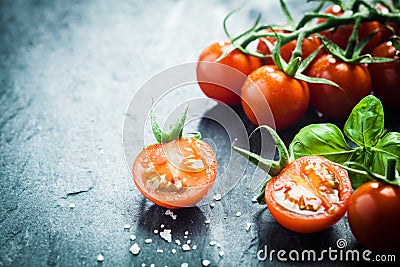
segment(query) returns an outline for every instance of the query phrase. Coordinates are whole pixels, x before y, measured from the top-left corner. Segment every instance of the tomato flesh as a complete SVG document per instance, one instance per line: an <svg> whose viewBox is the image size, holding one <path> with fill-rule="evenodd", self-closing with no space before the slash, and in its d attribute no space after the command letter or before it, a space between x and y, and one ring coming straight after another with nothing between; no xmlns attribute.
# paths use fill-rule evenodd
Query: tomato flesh
<svg viewBox="0 0 400 267"><path fill-rule="evenodd" d="M352 190L350 181L346 172L342 169L323 157L315 156L307 156L298 159L290 164L278 175L271 179L267 185L265 192L265 197L266 203L272 215L281 225L290 230L301 233L310 233L319 231L329 227L341 219L345 213Z"/></svg>
<svg viewBox="0 0 400 267"><path fill-rule="evenodd" d="M376 181L371 181L362 185L355 191L351 197L348 209L348 219L351 230L357 241L367 248L389 251L390 250L400 252L400 233L399 229L400 221L400 187L386 184Z"/></svg>
<svg viewBox="0 0 400 267"><path fill-rule="evenodd" d="M193 206L197 203L204 197L211 187L216 178L217 168L216 158L210 146L203 141L193 138L184 138L161 144L156 144L148 147L141 151L135 160L133 167L133 176L135 184L141 193L157 205L168 208L174 208L189 207Z"/></svg>

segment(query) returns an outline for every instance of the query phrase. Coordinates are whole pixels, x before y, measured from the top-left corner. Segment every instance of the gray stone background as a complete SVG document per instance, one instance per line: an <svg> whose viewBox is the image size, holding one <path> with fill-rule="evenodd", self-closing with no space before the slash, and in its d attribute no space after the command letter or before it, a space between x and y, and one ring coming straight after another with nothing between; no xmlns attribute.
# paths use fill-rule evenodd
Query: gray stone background
<svg viewBox="0 0 400 267"><path fill-rule="evenodd" d="M164 214L166 210L150 203L135 188L122 150L122 133L125 112L133 95L147 79L166 68L182 63L195 61L203 48L214 41L225 39L221 21L229 11L240 6L242 2L217 0L197 1L123 1L1 0L0 5L0 266L137 266L154 264L158 266L179 266L183 263L199 267L203 259L211 260L211 266L306 265L311 263L260 262L255 254L266 245L271 249L325 249L336 246L337 239L345 238L349 248L359 248L352 236L344 219L335 226L316 234L302 235L287 231L276 223L265 208L250 201L254 193L247 190L245 182L241 182L213 208L208 205L174 212L178 215L177 221ZM237 32L249 26L257 13L261 12L265 22L277 22L283 20L277 1L259 1L249 2L230 23L230 27ZM172 230L173 238L185 241L185 231L189 231L188 238L197 249L185 252L176 243L167 243L154 233L162 224ZM294 0L289 2L296 15L310 8L310 4ZM141 252L136 257L128 250L135 241L141 246ZM217 135L219 130L207 127L206 134ZM97 261L98 253L104 256L102 264ZM153 238L153 243L145 244L144 239ZM210 245L210 241L217 241L220 247ZM251 222L251 228L246 232L246 224ZM136 241L129 240L132 234L136 235ZM334 265L350 264L336 261ZM237 211L243 214L239 217L235 216ZM292 133L284 133L289 139ZM127 223L131 229L123 229Z"/></svg>

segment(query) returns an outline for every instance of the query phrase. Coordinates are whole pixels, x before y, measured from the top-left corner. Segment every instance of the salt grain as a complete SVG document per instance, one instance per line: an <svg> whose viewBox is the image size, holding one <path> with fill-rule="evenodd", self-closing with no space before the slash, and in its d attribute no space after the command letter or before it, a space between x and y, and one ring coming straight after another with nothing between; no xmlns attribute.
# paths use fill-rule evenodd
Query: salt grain
<svg viewBox="0 0 400 267"><path fill-rule="evenodd" d="M213 203L210 203L210 207L213 208L215 207L215 203L211 202Z"/></svg>
<svg viewBox="0 0 400 267"><path fill-rule="evenodd" d="M202 265L206 267L210 265L212 263L208 260L203 260L202 263Z"/></svg>
<svg viewBox="0 0 400 267"><path fill-rule="evenodd" d="M236 214L236 217L240 217L241 216L241 212L239 210Z"/></svg>
<svg viewBox="0 0 400 267"><path fill-rule="evenodd" d="M220 257L224 256L225 252L224 254L224 251L220 251L219 254Z"/></svg>
<svg viewBox="0 0 400 267"><path fill-rule="evenodd" d="M221 194L217 193L219 194L217 194L213 196L214 200L219 201L220 201L222 197Z"/></svg>
<svg viewBox="0 0 400 267"><path fill-rule="evenodd" d="M97 258L98 262L103 262L104 260L104 256L101 254L99 254Z"/></svg>
<svg viewBox="0 0 400 267"><path fill-rule="evenodd" d="M210 246L213 246L217 244L217 242L215 241L211 241L210 244Z"/></svg>
<svg viewBox="0 0 400 267"><path fill-rule="evenodd" d="M192 250L196 250L197 249L197 245L193 245L192 248Z"/></svg>
<svg viewBox="0 0 400 267"><path fill-rule="evenodd" d="M188 263L183 263L182 262L181 267L188 267L189 266Z"/></svg>
<svg viewBox="0 0 400 267"><path fill-rule="evenodd" d="M181 243L180 240L175 240L175 242L178 246L182 244Z"/></svg>
<svg viewBox="0 0 400 267"><path fill-rule="evenodd" d="M152 243L152 239L146 239L145 242L147 244Z"/></svg>
<svg viewBox="0 0 400 267"><path fill-rule="evenodd" d="M136 237L135 235L130 235L130 240L133 241L137 238Z"/></svg>
<svg viewBox="0 0 400 267"><path fill-rule="evenodd" d="M69 206L71 209L75 208L75 204L74 203L70 203Z"/></svg>
<svg viewBox="0 0 400 267"><path fill-rule="evenodd" d="M205 224L210 224L211 221L208 219L205 221Z"/></svg>
<svg viewBox="0 0 400 267"><path fill-rule="evenodd" d="M163 249L157 249L157 251L155 252L162 254L163 253Z"/></svg>
<svg viewBox="0 0 400 267"><path fill-rule="evenodd" d="M172 249L171 251L174 255L176 253L176 249Z"/></svg>
<svg viewBox="0 0 400 267"><path fill-rule="evenodd" d="M155 228L153 232L155 233L153 234L158 234L160 232L156 229Z"/></svg>
<svg viewBox="0 0 400 267"><path fill-rule="evenodd" d="M130 224L125 224L123 228L126 230L129 230L131 228Z"/></svg>
<svg viewBox="0 0 400 267"><path fill-rule="evenodd" d="M185 251L189 251L191 249L189 245L187 244L183 244L182 246L182 250Z"/></svg>
<svg viewBox="0 0 400 267"><path fill-rule="evenodd" d="M173 241L172 240L171 229L165 229L164 231L160 232L160 237L169 243Z"/></svg>
<svg viewBox="0 0 400 267"><path fill-rule="evenodd" d="M129 249L132 254L135 255L139 254L140 250L140 248L138 244L136 243L132 245L130 249Z"/></svg>
<svg viewBox="0 0 400 267"><path fill-rule="evenodd" d="M246 231L249 231L250 229L252 224L251 223L247 223L246 226Z"/></svg>
<svg viewBox="0 0 400 267"><path fill-rule="evenodd" d="M255 196L250 200L254 203L257 203L257 196Z"/></svg>

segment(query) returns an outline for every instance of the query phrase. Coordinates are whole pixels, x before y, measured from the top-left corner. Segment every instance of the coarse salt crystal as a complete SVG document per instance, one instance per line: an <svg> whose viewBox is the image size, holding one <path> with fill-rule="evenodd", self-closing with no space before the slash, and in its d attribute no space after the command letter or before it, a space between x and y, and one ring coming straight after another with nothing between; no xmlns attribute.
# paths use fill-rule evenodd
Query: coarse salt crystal
<svg viewBox="0 0 400 267"><path fill-rule="evenodd" d="M146 239L145 242L147 244L152 243L152 239Z"/></svg>
<svg viewBox="0 0 400 267"><path fill-rule="evenodd" d="M213 203L210 203L210 207L213 208L215 207L215 203L211 202Z"/></svg>
<svg viewBox="0 0 400 267"><path fill-rule="evenodd" d="M156 229L155 228L153 232L155 233L153 234L158 234L160 232Z"/></svg>
<svg viewBox="0 0 400 267"><path fill-rule="evenodd" d="M104 260L104 256L102 254L98 254L97 260L100 262L103 262Z"/></svg>
<svg viewBox="0 0 400 267"><path fill-rule="evenodd" d="M163 249L157 249L157 251L156 252L161 254L162 252L163 254Z"/></svg>
<svg viewBox="0 0 400 267"><path fill-rule="evenodd" d="M205 219L205 224L210 224L211 221L208 219L206 221Z"/></svg>
<svg viewBox="0 0 400 267"><path fill-rule="evenodd" d="M129 249L132 254L135 255L139 254L140 250L140 248L138 244L136 243L132 245L130 249Z"/></svg>
<svg viewBox="0 0 400 267"><path fill-rule="evenodd" d="M183 263L182 262L181 267L188 267L189 266L188 263Z"/></svg>
<svg viewBox="0 0 400 267"><path fill-rule="evenodd" d="M210 265L212 263L208 260L203 260L202 263L202 265L206 267Z"/></svg>
<svg viewBox="0 0 400 267"><path fill-rule="evenodd" d="M240 217L241 216L241 212L239 210L236 214L236 217Z"/></svg>
<svg viewBox="0 0 400 267"><path fill-rule="evenodd" d="M252 223L247 223L246 226L246 231L249 231L251 227Z"/></svg>
<svg viewBox="0 0 400 267"><path fill-rule="evenodd" d="M250 200L254 203L257 203L257 196L255 196Z"/></svg>
<svg viewBox="0 0 400 267"><path fill-rule="evenodd" d="M172 249L171 251L174 255L176 253L176 249Z"/></svg>
<svg viewBox="0 0 400 267"><path fill-rule="evenodd" d="M170 243L171 241L172 243L172 240L171 229L165 229L164 231L160 232L160 237L166 241Z"/></svg>
<svg viewBox="0 0 400 267"><path fill-rule="evenodd" d="M217 244L217 242L215 241L211 241L210 244L210 246L213 246Z"/></svg>
<svg viewBox="0 0 400 267"><path fill-rule="evenodd" d="M191 240L187 240L187 242L185 243L190 244L191 242Z"/></svg>
<svg viewBox="0 0 400 267"><path fill-rule="evenodd" d="M175 240L175 242L178 246L181 245L181 241L179 240Z"/></svg>
<svg viewBox="0 0 400 267"><path fill-rule="evenodd" d="M222 197L221 194L217 193L219 194L217 194L213 196L214 200L218 201L221 200Z"/></svg>
<svg viewBox="0 0 400 267"><path fill-rule="evenodd" d="M123 228L126 230L131 228L130 224L125 224Z"/></svg>
<svg viewBox="0 0 400 267"><path fill-rule="evenodd" d="M75 204L74 203L70 203L69 206L71 209L75 208Z"/></svg>
<svg viewBox="0 0 400 267"><path fill-rule="evenodd" d="M160 228L164 228L164 224L162 224L161 223Z"/></svg>
<svg viewBox="0 0 400 267"><path fill-rule="evenodd" d="M193 245L192 248L192 250L196 250L197 249L197 245Z"/></svg>
<svg viewBox="0 0 400 267"><path fill-rule="evenodd" d="M189 251L191 249L189 245L187 244L183 244L182 246L182 250L185 251Z"/></svg>
<svg viewBox="0 0 400 267"><path fill-rule="evenodd" d="M220 251L219 254L220 257L224 256L225 252L224 254L224 251Z"/></svg>
<svg viewBox="0 0 400 267"><path fill-rule="evenodd" d="M133 241L137 238L136 237L135 235L130 235L130 240Z"/></svg>
<svg viewBox="0 0 400 267"><path fill-rule="evenodd" d="M155 264L153 263L149 265L151 266L149 267L155 267Z"/></svg>
<svg viewBox="0 0 400 267"><path fill-rule="evenodd" d="M187 235L190 233L187 231L185 231L184 234Z"/></svg>

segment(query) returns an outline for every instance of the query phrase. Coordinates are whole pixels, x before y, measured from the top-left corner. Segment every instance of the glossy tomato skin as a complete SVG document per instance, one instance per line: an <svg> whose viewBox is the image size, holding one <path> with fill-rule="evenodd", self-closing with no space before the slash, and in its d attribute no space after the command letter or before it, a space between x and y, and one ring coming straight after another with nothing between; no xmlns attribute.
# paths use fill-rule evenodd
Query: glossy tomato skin
<svg viewBox="0 0 400 267"><path fill-rule="evenodd" d="M196 72L199 85L202 91L209 97L227 104L232 105L240 103L240 90L248 74L262 65L261 59L256 57L247 55L237 50L230 53L223 59L216 64L216 61L225 51L229 47L230 43L221 41L212 44L205 48L200 55L198 60Z"/></svg>
<svg viewBox="0 0 400 267"><path fill-rule="evenodd" d="M376 30L378 30L376 34L372 37L362 51L362 53L371 53L374 48L380 43L382 38L382 34L380 30L381 24L375 21L369 22L361 23L359 28L358 35L358 39L361 40L368 36L368 35ZM349 39L353 30L353 25L342 25L332 31L328 31L321 33L323 35L328 38L334 43L338 45L341 49L346 49ZM344 11L337 5L330 5L323 13L334 15L339 17L343 15ZM317 23L321 23L325 21L325 19L319 19Z"/></svg>
<svg viewBox="0 0 400 267"><path fill-rule="evenodd" d="M357 241L367 248L388 251L388 250L400 252L400 233L399 229L400 221L400 187L386 184L376 181L372 181L364 184L357 188L351 197L348 208L348 220L351 230Z"/></svg>
<svg viewBox="0 0 400 267"><path fill-rule="evenodd" d="M298 121L308 109L310 96L307 84L292 77L279 70L276 66L271 65L267 65L259 68L250 74L243 86L242 91L242 105L245 113L252 123L256 125L266 124L273 127L266 116L272 112L273 118L277 129L283 129L289 127Z"/></svg>
<svg viewBox="0 0 400 267"><path fill-rule="evenodd" d="M347 174L344 170L323 157L317 156L305 156L291 163L278 175L274 177L268 182L265 192L265 197L266 203L271 214L282 226L292 231L302 233L311 233L320 231L331 226L340 220L344 216L352 192L351 183Z"/></svg>
<svg viewBox="0 0 400 267"><path fill-rule="evenodd" d="M344 91L330 85L310 83L309 85L311 97L311 102L314 107L325 116L333 118L347 118L353 108L360 100L371 92L372 86L370 74L366 66L361 64L356 65L343 62L328 53L318 58L309 68L308 75L312 77L324 78L332 81L339 85Z"/></svg>
<svg viewBox="0 0 400 267"><path fill-rule="evenodd" d="M313 53L317 49L318 49L321 44L320 39L313 35L304 39L302 45L302 60L303 60ZM285 61L288 63L296 46L296 39L283 45L280 50L280 54ZM264 55L270 55L271 53L267 45L266 44L265 39L268 39L273 45L276 41L276 38L261 38L258 43L257 47L257 51ZM274 65L272 58L266 58L266 65ZM267 30L267 32L271 32L271 30ZM285 32L283 31L276 31L279 32Z"/></svg>
<svg viewBox="0 0 400 267"><path fill-rule="evenodd" d="M393 109L400 109L400 59L398 54L391 41L389 41L382 44L375 49L372 54L375 57L381 57L397 59L395 62L385 63L375 63L368 66L370 73L372 81L372 88L375 95L381 100L384 105Z"/></svg>
<svg viewBox="0 0 400 267"><path fill-rule="evenodd" d="M134 162L132 170L133 178L136 186L145 197L157 205L167 208L174 209L195 206L207 193L213 184L215 180L217 172L217 163L216 158L210 146L203 141L193 138L184 138L161 144L155 144L147 147L139 153Z"/></svg>

